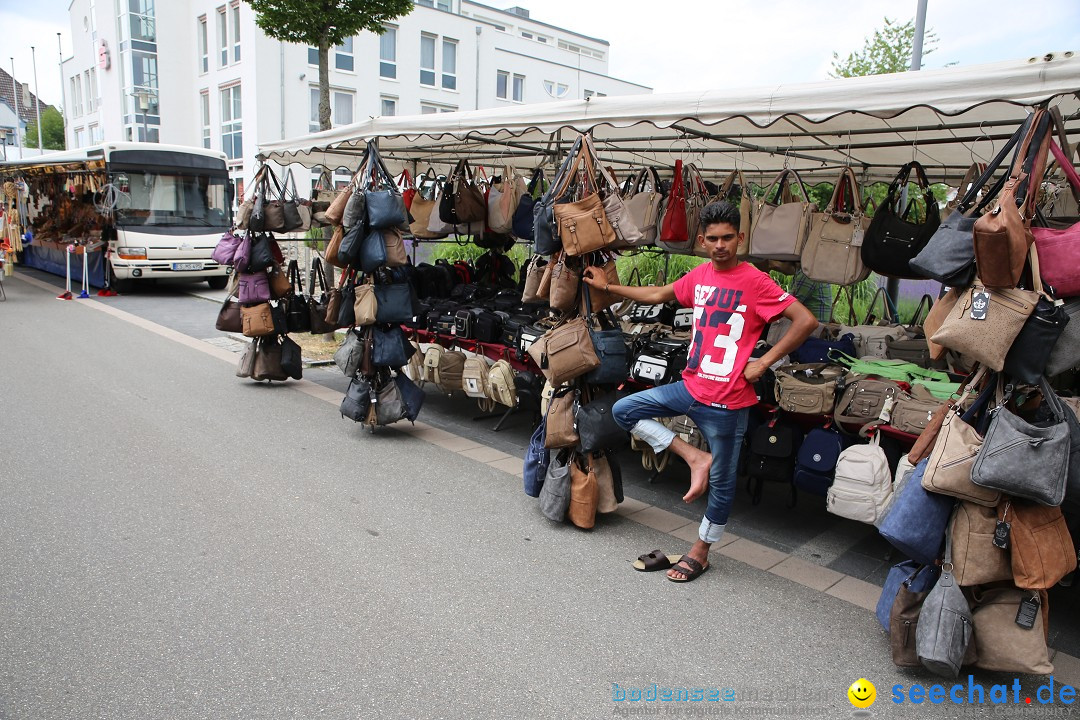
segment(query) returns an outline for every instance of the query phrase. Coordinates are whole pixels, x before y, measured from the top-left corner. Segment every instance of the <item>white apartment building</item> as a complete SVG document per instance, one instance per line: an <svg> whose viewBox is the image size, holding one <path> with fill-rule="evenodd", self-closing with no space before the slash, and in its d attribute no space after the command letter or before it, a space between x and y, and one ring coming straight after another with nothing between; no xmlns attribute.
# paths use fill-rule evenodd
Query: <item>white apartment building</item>
<svg viewBox="0 0 1080 720"><path fill-rule="evenodd" d="M235 180L242 180L261 142L299 136L318 129L317 49L273 40L256 27L254 10L238 0L72 0L69 10L74 54L63 63L68 148L109 140L139 140L222 149L230 159ZM502 10L468 0L418 0L412 13L387 24L381 36L366 31L329 51L332 123L344 126L368 117L445 112L602 95L641 94L651 88L609 77L609 42L531 19L528 11L518 7Z"/></svg>

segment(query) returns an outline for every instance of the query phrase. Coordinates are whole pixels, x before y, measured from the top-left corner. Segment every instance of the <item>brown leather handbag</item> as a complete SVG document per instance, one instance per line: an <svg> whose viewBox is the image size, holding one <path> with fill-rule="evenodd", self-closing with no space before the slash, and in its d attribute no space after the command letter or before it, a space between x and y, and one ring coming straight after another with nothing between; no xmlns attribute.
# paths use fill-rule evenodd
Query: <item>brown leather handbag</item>
<svg viewBox="0 0 1080 720"><path fill-rule="evenodd" d="M270 303L260 303L252 306L245 306L241 308L242 334L248 337L259 337L274 334L275 330Z"/></svg>
<svg viewBox="0 0 1080 720"><path fill-rule="evenodd" d="M548 381L555 387L587 373L600 365L600 361L595 351L590 334L587 320L580 316L554 327L531 345L528 352Z"/></svg>
<svg viewBox="0 0 1080 720"><path fill-rule="evenodd" d="M597 513L604 513L615 512L618 508L618 498L615 492L614 477L610 463L607 457L600 453L592 453L587 455L588 471L596 477L598 492Z"/></svg>
<svg viewBox="0 0 1080 720"><path fill-rule="evenodd" d="M559 251L552 259L548 298L549 304L551 308L560 312L565 312L573 308L577 304L580 290L582 270L578 261Z"/></svg>
<svg viewBox="0 0 1080 720"><path fill-rule="evenodd" d="M401 228L396 227L391 227L380 230L386 250L386 260L385 265L388 267L401 267L408 264L408 257Z"/></svg>
<svg viewBox="0 0 1080 720"><path fill-rule="evenodd" d="M979 486L971 481L971 471L983 441L976 429L963 420L957 410L952 410L944 420L930 456L922 480L922 486L928 491L948 495L989 507L997 506L1001 499L1001 492Z"/></svg>
<svg viewBox="0 0 1080 720"><path fill-rule="evenodd" d="M1044 107L1036 110L1016 158L1010 177L999 195L994 209L978 218L973 229L975 259L980 278L987 287L998 289L1015 287L1021 278L1027 253L1034 240L1031 230L1031 222L1035 215L1038 191L1044 173L1051 134L1049 130L1050 116ZM1026 192L1018 208L1017 192L1022 190ZM1038 144L1036 153L1030 153L1033 142Z"/></svg>
<svg viewBox="0 0 1080 720"><path fill-rule="evenodd" d="M1077 553L1060 507L1051 507L1029 502L1013 500L1004 510L1004 520L1011 523L1010 543L1012 558L1012 573L1017 587L1029 589L1047 589L1057 584L1063 577L1077 568Z"/></svg>
<svg viewBox="0 0 1080 720"><path fill-rule="evenodd" d="M599 494L596 476L591 470L581 468L579 458L575 457L570 466L571 472L570 501L567 513L568 519L577 527L583 529L590 529L594 527L598 504Z"/></svg>
<svg viewBox="0 0 1080 720"><path fill-rule="evenodd" d="M284 381L288 379L288 375L282 367L282 347L276 338L267 338L257 341L254 365L250 378L258 381L269 380Z"/></svg>
<svg viewBox="0 0 1080 720"><path fill-rule="evenodd" d="M334 225L341 225L344 215L344 211L345 207L353 193L353 184L351 183L336 195L325 212L325 219L327 224Z"/></svg>
<svg viewBox="0 0 1080 720"><path fill-rule="evenodd" d="M545 441L545 447L549 449L568 447L575 447L579 441L579 437L575 425L576 410L578 405L578 393L573 387L563 387L556 390L548 404Z"/></svg>
<svg viewBox="0 0 1080 720"><path fill-rule="evenodd" d="M596 288L590 288L590 310L594 313L607 308L622 300L621 296ZM608 285L620 285L620 280L616 263L614 256L610 256L606 253L600 253L607 258L601 267L603 271L605 280Z"/></svg>
<svg viewBox="0 0 1080 720"><path fill-rule="evenodd" d="M338 258L338 251L344 236L344 228L339 225L334 227L333 233L324 253L324 257L325 261L339 268L345 269L348 266Z"/></svg>
<svg viewBox="0 0 1080 720"><path fill-rule="evenodd" d="M952 560L954 567L954 577L961 586L970 586L1002 581L1011 581L1013 576L1009 551L993 544L996 528L1000 513L999 508L980 505L968 502L961 502L954 513L951 526L952 548Z"/></svg>
<svg viewBox="0 0 1080 720"><path fill-rule="evenodd" d="M484 194L478 186L467 161L462 159L455 170L453 200L454 208L459 224L464 224L486 220L487 206Z"/></svg>
<svg viewBox="0 0 1080 720"><path fill-rule="evenodd" d="M572 256L580 255L610 246L616 241L616 235L608 219L595 185L595 170L589 152L578 153L568 177L572 178L584 162L584 196L575 202L554 204L554 216L565 253Z"/></svg>
<svg viewBox="0 0 1080 720"><path fill-rule="evenodd" d="M243 328L241 311L241 307L236 298L230 296L224 302L219 311L215 326L217 330L224 332L242 332Z"/></svg>
<svg viewBox="0 0 1080 720"><path fill-rule="evenodd" d="M1048 613L1046 594L1006 587L997 587L974 592L973 596L975 608L972 614L974 629L974 644L977 650L976 666L983 669L1005 672L1044 675L1054 671L1048 655L1045 630ZM1036 616L1032 627L1023 627L1016 621L1023 602L1036 603Z"/></svg>
<svg viewBox="0 0 1080 720"><path fill-rule="evenodd" d="M889 627L889 641L893 663L900 667L923 667L916 651L916 631L922 604L929 592L914 592L909 589L910 578L901 584L891 609Z"/></svg>
<svg viewBox="0 0 1080 720"><path fill-rule="evenodd" d="M529 262L525 271L525 283L522 298L522 303L534 303L539 302L546 298L547 294L542 297L539 293L541 282L550 266L550 262L541 255L537 254Z"/></svg>
<svg viewBox="0 0 1080 720"><path fill-rule="evenodd" d="M292 286L288 277L276 261L267 272L269 280L269 284L272 298L277 299L283 298L290 294L292 290Z"/></svg>

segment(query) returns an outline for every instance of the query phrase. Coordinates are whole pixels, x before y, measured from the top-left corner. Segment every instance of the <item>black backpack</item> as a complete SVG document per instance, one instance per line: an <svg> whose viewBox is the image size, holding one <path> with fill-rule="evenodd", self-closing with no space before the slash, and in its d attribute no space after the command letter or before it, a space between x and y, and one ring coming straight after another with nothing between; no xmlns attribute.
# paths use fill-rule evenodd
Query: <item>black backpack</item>
<svg viewBox="0 0 1080 720"><path fill-rule="evenodd" d="M476 279L477 284L496 288L514 288L516 284L514 276L516 271L513 261L507 256L499 252L489 251L478 257L475 263Z"/></svg>
<svg viewBox="0 0 1080 720"><path fill-rule="evenodd" d="M759 504L762 497L763 483L767 481L788 484L791 488L791 501L788 507L793 507L796 500L796 491L793 482L796 460L802 436L798 427L789 423L781 422L775 417L771 420L755 429L750 439L747 463L748 486L754 506Z"/></svg>

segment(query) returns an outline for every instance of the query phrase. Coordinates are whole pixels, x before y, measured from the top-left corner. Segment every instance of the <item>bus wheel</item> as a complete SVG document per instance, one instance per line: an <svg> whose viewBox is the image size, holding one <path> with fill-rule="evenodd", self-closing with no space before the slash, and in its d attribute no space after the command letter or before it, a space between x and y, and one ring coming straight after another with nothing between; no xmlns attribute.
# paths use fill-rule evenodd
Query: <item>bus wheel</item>
<svg viewBox="0 0 1080 720"><path fill-rule="evenodd" d="M207 279L207 283L210 288L214 290L220 290L225 289L228 283L228 276L215 276Z"/></svg>

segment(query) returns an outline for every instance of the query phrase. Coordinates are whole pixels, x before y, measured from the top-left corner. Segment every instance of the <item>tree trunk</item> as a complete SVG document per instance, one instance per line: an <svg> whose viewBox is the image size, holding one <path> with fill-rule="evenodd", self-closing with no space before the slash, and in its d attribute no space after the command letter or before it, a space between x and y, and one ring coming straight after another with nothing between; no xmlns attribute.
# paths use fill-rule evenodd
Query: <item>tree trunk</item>
<svg viewBox="0 0 1080 720"><path fill-rule="evenodd" d="M319 42L318 52L319 72L319 121L320 131L331 129L331 113L329 93L328 61L329 51L329 45L325 32Z"/></svg>

